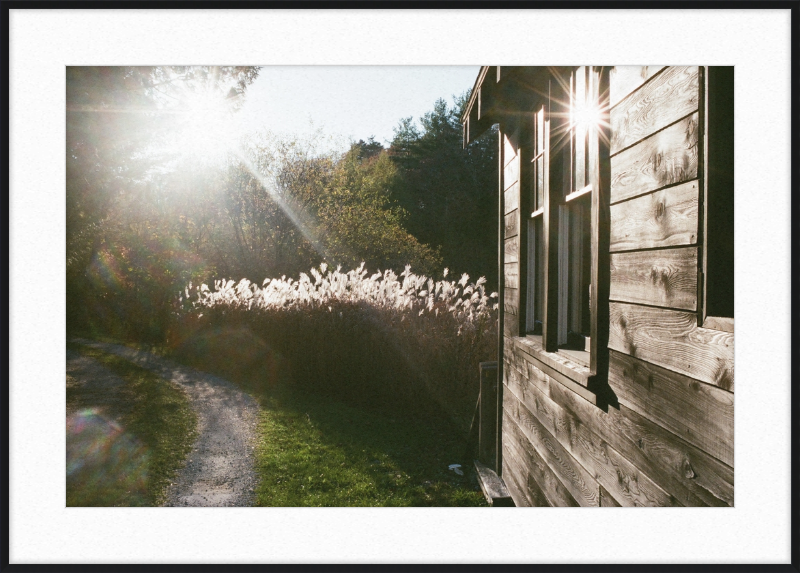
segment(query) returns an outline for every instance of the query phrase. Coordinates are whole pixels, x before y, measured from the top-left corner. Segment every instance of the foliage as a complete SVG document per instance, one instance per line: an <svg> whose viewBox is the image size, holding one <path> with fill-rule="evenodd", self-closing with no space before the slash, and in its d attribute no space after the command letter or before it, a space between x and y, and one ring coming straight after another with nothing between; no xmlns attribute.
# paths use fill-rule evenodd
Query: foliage
<svg viewBox="0 0 800 573"><path fill-rule="evenodd" d="M432 416L445 415L460 426L469 423L479 387L478 362L493 359L496 353L496 293L486 295L483 278L470 285L466 274L458 281L435 281L406 269L398 276L389 270L369 276L363 265L347 273L322 267L296 279L267 279L261 287L248 281L216 281L213 291L205 284L185 289L184 309L169 342L180 351L200 358L236 333L236 351L244 354L239 360L253 366L261 375L364 406L426 412Z"/></svg>
<svg viewBox="0 0 800 573"><path fill-rule="evenodd" d="M266 279L261 286L247 281L218 280L212 285L188 285L170 339L174 356L240 383L262 402L256 465L261 480L256 493L259 506L443 506L484 504L468 474L461 478L446 468L449 463L469 464L464 456L464 438L475 407L479 386L478 362L493 359L496 351L496 293L486 294L483 278L471 284L467 275L447 281L447 269L439 282L406 269L399 275L390 270L370 275L363 264L346 273L323 264L298 278Z"/></svg>
<svg viewBox="0 0 800 573"><path fill-rule="evenodd" d="M155 142L175 129L181 118L174 106L180 106L186 93L204 90L221 89L231 84L231 105L237 106L246 87L257 77L258 69L244 67L70 67L66 69L67 137L67 196L68 272L92 255L90 239L113 205L115 199L144 178L146 172L153 169L156 159L149 151Z"/></svg>
<svg viewBox="0 0 800 573"><path fill-rule="evenodd" d="M317 227L315 215L319 198L331 179L337 158L332 154L319 152L317 136L306 139L280 138L263 132L249 140L243 154L229 163L219 184L220 194L217 201L218 214L209 233L209 240L214 252L208 252L206 257L216 260L221 272L231 276L243 277L270 274L296 273L319 261L324 248Z"/></svg>
<svg viewBox="0 0 800 573"><path fill-rule="evenodd" d="M369 275L363 263L357 268L346 273L341 272L341 267L331 272L324 262L319 269L311 268L313 279L302 272L299 279L265 279L261 288L244 278L237 285L231 280L216 280L212 291L205 283L193 288L191 284L185 289L186 300L196 309L221 307L232 309L263 310L306 307L317 308L333 302L364 303L373 307L417 311L419 316L431 312L438 316L440 310L446 311L462 324L458 334L465 328L475 328L498 308L491 301L498 293L486 294L484 286L486 280L482 276L473 284L468 284L469 276L464 273L458 281L434 281L426 276L413 274L409 264L398 277L391 269ZM444 269L445 279L450 270Z"/></svg>
<svg viewBox="0 0 800 573"><path fill-rule="evenodd" d="M461 149L457 112L440 101L421 120L421 130L408 117L388 151L372 138L355 142L345 154L322 151L320 134L304 139L261 133L243 140L239 151L216 165L195 154L179 153L179 136L197 98L215 98L236 110L248 84L257 76L256 68L211 67L69 68L67 72L67 329L97 336L104 333L123 338L155 342L163 340L176 294L188 281L197 284L218 277L294 276L322 262L351 268L364 260L369 268L399 271L408 263L424 274L432 274L445 261L470 273L495 276L494 194L479 176L493 147Z"/></svg>
<svg viewBox="0 0 800 573"><path fill-rule="evenodd" d="M489 286L497 287L497 131L491 130L463 150L460 117L468 100L468 92L455 98L451 107L441 98L435 102L433 110L420 117L418 127L411 117L400 120L388 153L399 168L399 176L391 187L391 195L407 213L406 227L421 243L440 246L444 265L463 270L475 276L487 276Z"/></svg>
<svg viewBox="0 0 800 573"><path fill-rule="evenodd" d="M258 68L221 67L67 67L67 175L66 179L67 265L67 325L72 330L112 332L129 337L159 337L160 320L168 311L172 292L193 275L193 271L185 268L177 273L174 254L178 245L187 259L198 254L178 231L189 224L180 220L172 202L159 197L158 170L174 159L158 152L159 144L171 137L185 119L187 97L193 93L229 90L225 94L232 107L236 107L245 88L257 76ZM133 259L149 258L149 269L157 268L159 278L140 272ZM146 252L138 252L137 245L147 245Z"/></svg>
<svg viewBox="0 0 800 573"><path fill-rule="evenodd" d="M377 142L357 143L343 156L319 151L319 134L305 139L279 137L267 132L250 137L239 157L232 159L219 174L203 173L205 181L213 181L214 192L208 193L202 180L192 183L193 202L188 202L182 213L201 230L205 228L204 240L195 245L205 261L212 261L218 274L239 277L288 274L293 275L323 261L333 264L354 266L364 259L373 267L401 269L407 262L424 269L436 268L440 261L433 249L420 243L403 228L403 210L391 204L388 190L397 174L397 169Z"/></svg>
<svg viewBox="0 0 800 573"><path fill-rule="evenodd" d="M404 228L405 211L394 204L390 194L390 188L397 180L398 170L385 151L376 149L377 142L371 143L355 143L337 164L330 185L320 199L317 215L325 247L325 259L333 264L351 268L363 261L371 268L387 268L400 270L407 263L428 273L440 267L441 259L436 250L420 242Z"/></svg>
<svg viewBox="0 0 800 573"><path fill-rule="evenodd" d="M67 68L67 326L70 331L150 342L168 341L179 353L223 371L239 372L262 387L280 380L293 389L374 409L456 422L460 434L471 417L478 391L478 362L495 358L497 310L483 278L471 285L466 274L457 282L427 278L444 263L496 282L496 143L485 139L462 151L458 116L464 98L450 108L441 99L417 126L411 118L402 120L389 151L372 138L356 142L343 154L321 151L319 135L304 140L265 133L246 138L238 150L216 164L180 146L191 146L192 109L200 100L224 100L227 112L234 113L259 69L247 67L124 67L116 68ZM257 286L246 279L265 276L278 277ZM216 282L213 291L205 285L221 275L237 279ZM408 494L423 505L431 492ZM185 300L176 296L189 283Z"/></svg>

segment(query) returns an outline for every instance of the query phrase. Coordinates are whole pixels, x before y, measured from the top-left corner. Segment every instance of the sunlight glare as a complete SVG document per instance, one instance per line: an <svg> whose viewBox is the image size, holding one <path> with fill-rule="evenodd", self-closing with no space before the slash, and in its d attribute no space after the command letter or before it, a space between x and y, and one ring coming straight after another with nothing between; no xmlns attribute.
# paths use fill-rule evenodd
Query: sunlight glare
<svg viewBox="0 0 800 573"><path fill-rule="evenodd" d="M182 114L184 118L180 126L175 144L180 154L207 162L215 163L224 160L237 146L239 135L233 113L226 101L218 94L210 94L191 94L185 101L186 110Z"/></svg>
<svg viewBox="0 0 800 573"><path fill-rule="evenodd" d="M600 110L598 106L588 101L586 102L579 102L571 111L571 121L574 126L586 130L591 130L600 126L602 119Z"/></svg>

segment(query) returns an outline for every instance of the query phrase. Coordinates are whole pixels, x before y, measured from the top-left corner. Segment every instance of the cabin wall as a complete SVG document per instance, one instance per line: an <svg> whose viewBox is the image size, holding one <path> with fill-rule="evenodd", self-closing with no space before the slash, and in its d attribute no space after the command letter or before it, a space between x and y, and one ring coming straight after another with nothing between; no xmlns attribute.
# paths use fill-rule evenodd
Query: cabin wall
<svg viewBox="0 0 800 573"><path fill-rule="evenodd" d="M503 148L502 157L502 174L504 226L504 258L503 262L504 280L504 335L513 337L519 334L519 320L521 296L520 289L520 271L521 263L519 255L521 251L520 232L522 220L520 206L520 178L519 127L515 126L513 130L502 133Z"/></svg>
<svg viewBox="0 0 800 573"><path fill-rule="evenodd" d="M518 336L520 304L520 225L528 221L520 215L520 125L509 122L503 126L504 277L502 476L517 506L718 506L733 505L733 333L697 325L702 308L702 232L704 116L703 69L698 67L646 67L615 68L610 77L611 120L609 356L608 383L620 404L599 408L585 388L539 360L532 344Z"/></svg>

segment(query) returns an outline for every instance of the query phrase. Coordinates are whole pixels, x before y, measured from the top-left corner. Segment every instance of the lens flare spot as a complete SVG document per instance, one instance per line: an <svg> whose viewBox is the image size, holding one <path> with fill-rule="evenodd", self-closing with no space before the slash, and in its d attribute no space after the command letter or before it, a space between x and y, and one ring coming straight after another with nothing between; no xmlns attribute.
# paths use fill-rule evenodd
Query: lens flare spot
<svg viewBox="0 0 800 573"><path fill-rule="evenodd" d="M118 504L122 494L128 499L127 505L147 505L146 488L148 457L148 449L115 421L105 417L98 408L84 409L66 419L66 475L68 495L67 506L112 506Z"/></svg>

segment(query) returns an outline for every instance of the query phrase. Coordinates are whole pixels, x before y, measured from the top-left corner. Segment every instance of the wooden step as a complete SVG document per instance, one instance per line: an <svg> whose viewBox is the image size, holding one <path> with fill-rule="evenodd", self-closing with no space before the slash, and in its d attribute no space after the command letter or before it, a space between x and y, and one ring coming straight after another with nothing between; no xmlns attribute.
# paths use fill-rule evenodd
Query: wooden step
<svg viewBox="0 0 800 573"><path fill-rule="evenodd" d="M499 476L491 469L477 460L474 460L474 464L482 491L490 506L495 507L515 507L514 503L503 479Z"/></svg>

